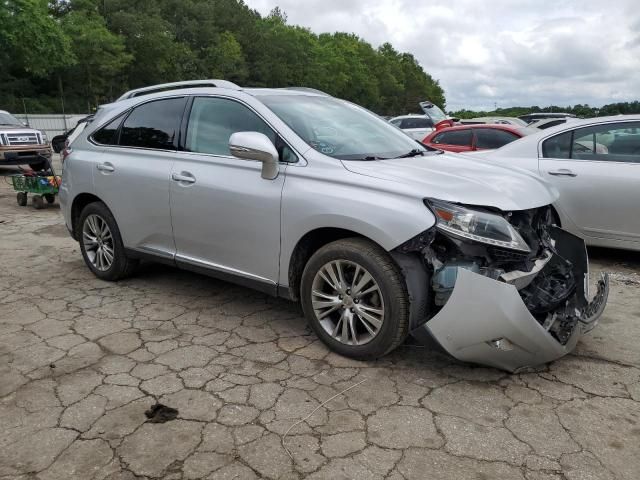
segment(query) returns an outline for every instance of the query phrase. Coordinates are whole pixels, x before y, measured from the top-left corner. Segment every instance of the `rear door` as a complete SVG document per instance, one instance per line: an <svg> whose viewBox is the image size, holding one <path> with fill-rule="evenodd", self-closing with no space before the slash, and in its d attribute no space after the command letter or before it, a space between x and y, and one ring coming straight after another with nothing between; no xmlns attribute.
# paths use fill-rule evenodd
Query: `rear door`
<svg viewBox="0 0 640 480"><path fill-rule="evenodd" d="M211 270L223 275L232 275L236 280L245 279L250 286L274 293L277 280L280 250L280 212L281 194L285 179L284 163L277 178L270 180L261 178L261 162L237 159L231 155L228 146L229 136L238 131L258 131L271 139L287 161L295 161L295 155L283 144L273 129L248 106L234 99L208 96L194 98L190 110L185 136L185 152L180 152L171 172L171 213L178 261L193 267Z"/></svg>
<svg viewBox="0 0 640 480"><path fill-rule="evenodd" d="M175 159L181 120L186 102L185 97L174 97L143 103L100 129L91 136L91 141L105 147L97 159L93 177L95 194L104 201L115 217L125 246L134 249L172 259L175 252L169 205L169 180L172 165Z"/></svg>
<svg viewBox="0 0 640 480"><path fill-rule="evenodd" d="M640 217L637 212L640 201L640 122L620 122L576 129L548 138L542 144L539 166L541 175L556 186L560 192L559 207L578 227L582 235L595 238L640 242Z"/></svg>
<svg viewBox="0 0 640 480"><path fill-rule="evenodd" d="M463 152L470 151L474 148L472 146L473 137L471 129L456 129L442 132L434 136L430 143L437 148L440 148L444 150L455 152Z"/></svg>

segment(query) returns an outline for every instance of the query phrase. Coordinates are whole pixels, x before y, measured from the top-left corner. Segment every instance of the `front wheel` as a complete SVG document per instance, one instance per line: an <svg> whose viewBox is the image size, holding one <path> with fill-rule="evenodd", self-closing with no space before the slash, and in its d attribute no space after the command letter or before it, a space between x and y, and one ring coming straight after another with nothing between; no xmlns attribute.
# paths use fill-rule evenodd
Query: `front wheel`
<svg viewBox="0 0 640 480"><path fill-rule="evenodd" d="M319 338L330 348L340 354L357 359L371 359L380 357L390 352L402 343L408 334L409 314L409 303L405 282L399 269L387 252L372 242L357 237L333 242L319 249L308 262L303 273L301 285L302 306L306 317Z"/></svg>
<svg viewBox="0 0 640 480"><path fill-rule="evenodd" d="M117 224L109 209L101 202L95 202L88 205L82 210L79 221L81 251L86 264L95 275L103 280L114 281L121 279L131 274L137 265L137 261L126 256L125 251Z"/></svg>

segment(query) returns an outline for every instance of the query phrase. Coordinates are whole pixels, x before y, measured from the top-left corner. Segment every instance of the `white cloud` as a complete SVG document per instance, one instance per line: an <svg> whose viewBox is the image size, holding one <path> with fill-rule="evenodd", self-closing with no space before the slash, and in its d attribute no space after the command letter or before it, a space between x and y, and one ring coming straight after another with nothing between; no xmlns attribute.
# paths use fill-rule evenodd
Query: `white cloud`
<svg viewBox="0 0 640 480"><path fill-rule="evenodd" d="M248 6L266 14L277 5L286 12L290 23L307 27L316 33L340 31L354 32L375 46L390 41L398 50L412 53L427 72L440 81L445 90L448 109L469 108L493 108L494 102L499 106L528 105L570 105L581 103L595 105L639 99L640 95L640 11L637 7L637 0L537 0L451 0L443 5L434 1L398 0L246 0Z"/></svg>

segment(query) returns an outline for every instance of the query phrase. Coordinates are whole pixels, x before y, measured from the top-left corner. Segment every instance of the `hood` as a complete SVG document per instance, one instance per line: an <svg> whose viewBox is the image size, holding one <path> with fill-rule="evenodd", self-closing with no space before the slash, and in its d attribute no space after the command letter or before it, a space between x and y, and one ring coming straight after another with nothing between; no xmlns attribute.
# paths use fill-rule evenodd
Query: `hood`
<svg viewBox="0 0 640 480"><path fill-rule="evenodd" d="M353 173L405 184L425 197L438 199L463 204L494 207L504 211L521 210L539 207L553 203L560 195L555 188L541 178L521 169L496 166L478 157L466 158L460 155L445 153L399 159L372 161L343 161L345 168Z"/></svg>

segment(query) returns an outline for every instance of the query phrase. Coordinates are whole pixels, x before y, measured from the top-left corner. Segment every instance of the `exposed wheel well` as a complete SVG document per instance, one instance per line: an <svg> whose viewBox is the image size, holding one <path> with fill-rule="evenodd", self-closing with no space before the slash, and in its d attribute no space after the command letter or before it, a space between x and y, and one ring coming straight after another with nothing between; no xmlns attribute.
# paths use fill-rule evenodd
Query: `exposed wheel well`
<svg viewBox="0 0 640 480"><path fill-rule="evenodd" d="M300 284L303 271L308 261L315 252L322 247L327 244L340 239L352 237L364 237L355 232L345 229L325 227L313 230L304 235L298 242L294 249L290 259L288 276L289 286L289 296L294 300L299 299Z"/></svg>
<svg viewBox="0 0 640 480"><path fill-rule="evenodd" d="M556 208L552 205L551 206L551 211L554 218L553 219L554 223L555 221L558 227L562 227L561 220L560 216Z"/></svg>
<svg viewBox="0 0 640 480"><path fill-rule="evenodd" d="M71 210L71 214L73 237L78 241L78 233L76 228L82 211L88 204L101 201L101 199L96 196L92 194L87 193L83 193L76 196L73 202Z"/></svg>

